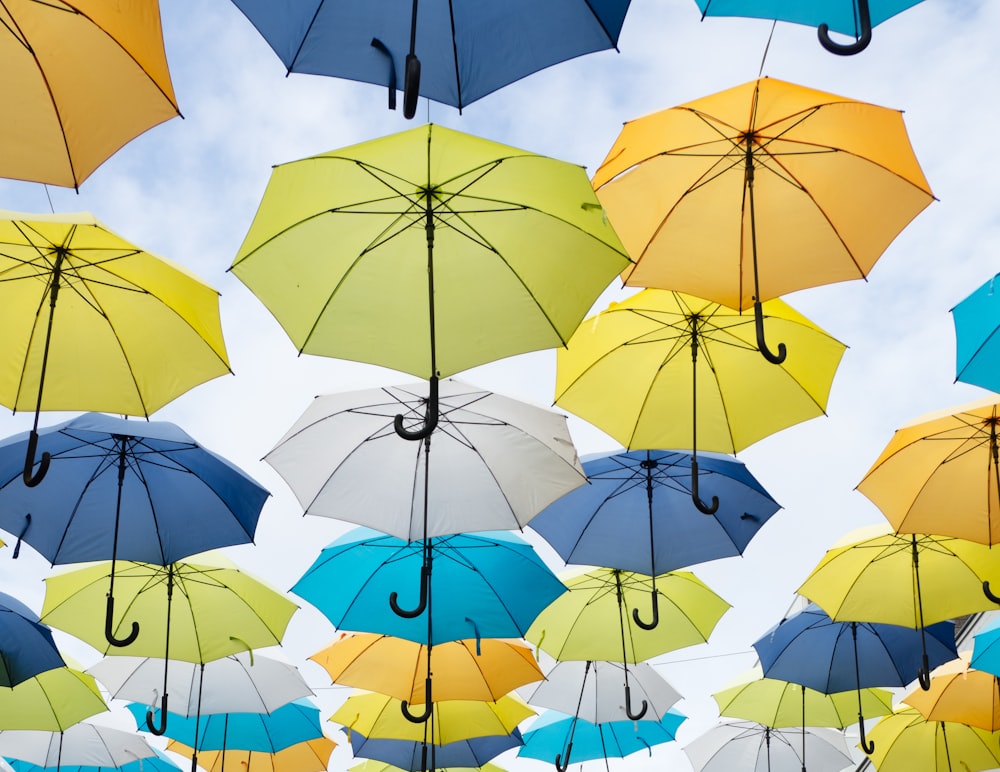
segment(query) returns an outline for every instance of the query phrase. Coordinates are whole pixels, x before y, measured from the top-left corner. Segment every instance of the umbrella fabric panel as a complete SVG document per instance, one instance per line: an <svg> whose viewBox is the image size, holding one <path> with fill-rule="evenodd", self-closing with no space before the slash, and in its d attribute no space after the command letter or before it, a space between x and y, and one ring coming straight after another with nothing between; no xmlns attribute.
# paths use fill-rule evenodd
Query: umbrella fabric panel
<svg viewBox="0 0 1000 772"><path fill-rule="evenodd" d="M424 743L420 741L376 738L367 738L357 731L345 728L354 756L381 761L411 772L418 772L423 769L425 746L428 760L433 758L436 768L456 768L481 767L501 753L524 744L520 732L517 728L509 734L474 737L466 740L443 744Z"/></svg>
<svg viewBox="0 0 1000 772"><path fill-rule="evenodd" d="M43 672L11 688L0 688L0 730L24 730L63 731L84 719L109 709L92 676L68 667L58 667Z"/></svg>
<svg viewBox="0 0 1000 772"><path fill-rule="evenodd" d="M153 749L155 755L125 763L115 768L121 772L180 772L180 768L162 752L157 749ZM15 759L8 759L7 762L15 772L51 772L52 768ZM92 765L75 765L61 764L56 768L62 772L109 772L107 767Z"/></svg>
<svg viewBox="0 0 1000 772"><path fill-rule="evenodd" d="M956 338L956 380L975 385L994 391L1000 391L1000 367L996 364L1000 358L1000 336L996 335L1000 327L1000 295L994 292L997 279L995 275L951 309Z"/></svg>
<svg viewBox="0 0 1000 772"><path fill-rule="evenodd" d="M731 772L735 770L752 770L756 772L800 772L804 762L812 769L842 770L853 764L843 733L831 729L810 727L805 729L805 762L802 758L803 729L778 730L747 722L721 722L683 747L696 772Z"/></svg>
<svg viewBox="0 0 1000 772"><path fill-rule="evenodd" d="M35 730L0 730L0 756L14 758L44 767L55 767L59 764L70 766L117 767L154 756L154 750L139 734L81 721L62 732L54 732Z"/></svg>
<svg viewBox="0 0 1000 772"><path fill-rule="evenodd" d="M802 3L797 0L695 0L705 16L741 16L784 21L817 27L825 23L833 31L848 35L856 34L857 24L856 3L839 1ZM871 24L875 26L923 0L869 0Z"/></svg>
<svg viewBox="0 0 1000 772"><path fill-rule="evenodd" d="M686 717L671 711L660 721L616 721L596 724L554 711L548 711L533 722L524 735L524 743L517 756L551 761L558 755L562 756L564 761L580 761L604 758L622 758L639 751L647 751L651 753L650 746L674 740L676 731ZM573 747L568 759L566 750L571 732Z"/></svg>
<svg viewBox="0 0 1000 772"><path fill-rule="evenodd" d="M198 766L209 772L222 772L226 769L241 769L244 765L255 772L322 772L327 769L330 756L337 745L325 736L291 745L275 753L269 753L258 751L236 750L219 751L213 750L199 751L197 755ZM190 758L194 752L191 748L171 739L166 746L168 750Z"/></svg>

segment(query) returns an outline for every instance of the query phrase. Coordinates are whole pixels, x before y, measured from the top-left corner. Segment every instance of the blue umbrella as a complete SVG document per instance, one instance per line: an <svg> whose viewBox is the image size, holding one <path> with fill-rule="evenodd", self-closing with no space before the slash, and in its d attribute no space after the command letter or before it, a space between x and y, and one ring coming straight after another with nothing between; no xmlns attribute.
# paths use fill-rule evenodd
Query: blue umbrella
<svg viewBox="0 0 1000 772"><path fill-rule="evenodd" d="M835 622L815 604L811 603L802 610L780 621L753 644L765 677L796 683L826 694L854 690L858 691L861 744L867 747L862 713L860 690L864 688L904 686L914 680L922 667L932 668L958 657L953 622L942 622L925 627L927 663L924 662L924 645L920 630L897 625L851 621Z"/></svg>
<svg viewBox="0 0 1000 772"><path fill-rule="evenodd" d="M873 27L922 1L920 0L812 0L806 3L801 0L695 0L705 16L738 16L778 20L801 24L818 28L819 39L823 47L835 54L852 55L864 50L870 42ZM837 43L828 35L831 30L842 34L855 36L856 41L848 44Z"/></svg>
<svg viewBox="0 0 1000 772"><path fill-rule="evenodd" d="M117 767L86 765L63 765L47 767L16 759L7 759L8 764L16 772L44 772L48 770L58 769L62 772L110 772L110 770L120 770L120 772L179 772L180 768L161 751L154 748L154 756L136 760Z"/></svg>
<svg viewBox="0 0 1000 772"><path fill-rule="evenodd" d="M994 619L994 621L984 627L974 635L974 644L971 665L974 668L1000 677L1000 619Z"/></svg>
<svg viewBox="0 0 1000 772"><path fill-rule="evenodd" d="M12 687L42 672L59 667L64 667L65 663L58 651L49 627L39 621L39 617L25 605L8 594L0 592L0 686Z"/></svg>
<svg viewBox="0 0 1000 772"><path fill-rule="evenodd" d="M252 541L258 519L269 493L229 461L206 449L173 423L121 419L94 412L39 431L40 446L51 455L49 484L30 487L22 480L23 458L30 433L24 432L0 442L0 527L18 536L15 558L23 539L52 563L59 564L112 559L107 611L109 626L113 615L114 561L120 559L165 565L205 550ZM127 646L139 632L134 622L131 634L121 642L106 628L109 643Z"/></svg>
<svg viewBox="0 0 1000 772"><path fill-rule="evenodd" d="M544 711L524 733L524 745L518 752L518 756L554 762L560 772L565 772L572 758L578 762L593 759L621 758L642 750L651 751L652 746L674 740L678 727L687 718L671 709L660 721L618 721L593 723L555 711Z"/></svg>
<svg viewBox="0 0 1000 772"><path fill-rule="evenodd" d="M289 703L269 713L215 713L201 716L200 720L169 712L167 737L197 750L242 750L275 753L294 744L321 737L323 733L319 719L319 710L310 700L300 699ZM126 707L134 716L138 726L146 725L148 706L130 702ZM159 723L159 708L154 713Z"/></svg>
<svg viewBox="0 0 1000 772"><path fill-rule="evenodd" d="M358 732L344 728L343 732L347 733L354 756L376 760L413 772L425 769L460 768L479 768L502 752L523 745L523 740L520 732L517 728L509 735L485 736L439 745L408 740L381 738L366 738Z"/></svg>
<svg viewBox="0 0 1000 772"><path fill-rule="evenodd" d="M951 309L956 337L956 381L972 384L994 391L1000 391L1000 311L1000 286L998 273Z"/></svg>
<svg viewBox="0 0 1000 772"><path fill-rule="evenodd" d="M394 2L378 1L328 3L321 0L276 3L271 0L233 0L269 44L289 71L324 75L388 86L390 110L395 108L396 82L404 82L404 115L411 119L419 95L461 109L476 100L545 67L588 53L615 47L630 0L552 0L542 3L531 0L506 0L502 4L466 0Z"/></svg>

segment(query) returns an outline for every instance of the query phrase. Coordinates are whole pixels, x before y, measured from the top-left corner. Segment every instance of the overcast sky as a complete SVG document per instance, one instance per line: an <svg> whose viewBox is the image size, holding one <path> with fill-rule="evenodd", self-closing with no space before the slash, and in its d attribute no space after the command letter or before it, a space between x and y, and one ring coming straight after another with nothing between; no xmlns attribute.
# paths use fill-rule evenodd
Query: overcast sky
<svg viewBox="0 0 1000 772"><path fill-rule="evenodd" d="M617 52L600 52L539 73L469 106L464 113L421 100L415 122L387 110L384 88L313 76L285 75L284 67L235 6L225 0L169 0L162 9L167 51L184 120L173 120L134 140L94 173L79 192L0 180L0 208L26 212L65 212L86 210L138 245L188 267L222 292L223 323L234 376L220 378L183 395L153 417L178 423L203 444L235 461L272 491L253 545L228 550L235 561L281 588L289 588L325 545L348 527L328 520L303 516L283 480L260 460L317 393L415 381L410 375L329 359L300 356L265 308L227 270L252 219L273 165L410 128L426 120L596 169L625 121L757 78L772 28L770 21L711 18L703 22L693 0L633 0ZM876 509L853 489L898 426L923 414L980 398L986 392L954 381L954 335L949 309L1000 269L997 204L1000 199L996 131L1000 123L1000 53L994 36L1000 27L1000 4L986 0L929 0L876 28L870 49L852 58L825 53L811 29L779 23L768 48L762 74L901 110L918 158L937 198L888 248L868 280L802 291L785 299L848 346L824 416L763 440L738 455L784 508L763 528L743 557L699 566L694 571L733 605L709 644L656 659L657 667L686 698L678 707L692 717L679 734L682 744L712 725L718 717L710 694L756 661L749 644L785 613L799 584L831 544L853 528L882 519ZM469 382L548 406L553 400L555 355L545 352L510 359L460 375ZM335 631L319 613L305 608L291 622L284 649L301 666L327 716L345 696L307 656L331 641ZM38 610L48 566L28 548L17 564L0 554L0 583ZM570 428L580 454L616 448L616 442L572 417ZM686 759L675 744L656 751L656 768L688 769ZM506 768L543 768L507 752L496 761ZM28 428L28 415L3 418L4 434ZM59 638L87 666L97 658L93 651ZM343 742L330 769L343 769L352 762ZM595 305L595 312L625 293L613 287ZM65 415L46 414L42 423L55 423Z"/></svg>

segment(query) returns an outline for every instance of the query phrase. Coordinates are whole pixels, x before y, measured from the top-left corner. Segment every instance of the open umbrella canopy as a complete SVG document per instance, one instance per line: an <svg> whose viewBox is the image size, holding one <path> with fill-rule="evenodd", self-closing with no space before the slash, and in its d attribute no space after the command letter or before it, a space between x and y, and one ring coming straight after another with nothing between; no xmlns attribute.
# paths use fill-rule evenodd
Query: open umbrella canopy
<svg viewBox="0 0 1000 772"><path fill-rule="evenodd" d="M880 720L872 729L871 736L875 744L875 751L869 754L873 766L881 772L947 772L958 769L974 772L1000 767L1000 733L987 731L961 723L926 720L915 708L901 710Z"/></svg>
<svg viewBox="0 0 1000 772"><path fill-rule="evenodd" d="M20 601L6 593L0 592L0 686L12 687L44 671L66 665L57 648L49 627L39 621L38 615Z"/></svg>
<svg viewBox="0 0 1000 772"><path fill-rule="evenodd" d="M853 764L843 733L830 728L808 727L804 729L775 729L751 722L739 721L723 721L685 745L683 750L687 755L695 772L801 772L807 758L809 770L826 770L833 772L845 769ZM803 740L805 753L803 758Z"/></svg>
<svg viewBox="0 0 1000 772"><path fill-rule="evenodd" d="M346 729L354 757L377 760L411 772L425 770L430 762L436 768L471 768L481 767L501 753L524 744L517 728L508 734L481 736L444 744L436 744L419 740L403 740L365 737L359 731Z"/></svg>
<svg viewBox="0 0 1000 772"><path fill-rule="evenodd" d="M980 286L951 309L956 341L956 381L977 385L992 391L1000 391L1000 368L997 364L1000 350L1000 293L996 293L998 273Z"/></svg>
<svg viewBox="0 0 1000 772"><path fill-rule="evenodd" d="M92 676L71 667L57 667L38 674L11 688L0 688L0 730L14 729L55 731L63 731L84 719L109 709Z"/></svg>
<svg viewBox="0 0 1000 772"><path fill-rule="evenodd" d="M525 540L513 533L500 531L436 537L428 540L434 561L429 584L434 596L430 614L433 625L432 645L471 638L521 638L540 611L567 589ZM410 604L410 597L417 594L416 581L424 558L421 542L409 542L364 528L356 528L331 543L292 588L293 592L318 608L338 629L391 635L424 644L428 643L427 609L413 617L398 616L389 605L389 597L398 592L402 604Z"/></svg>
<svg viewBox="0 0 1000 772"><path fill-rule="evenodd" d="M180 768L164 753L154 748L154 755L134 760L112 768L96 764L62 764L55 766L45 766L14 759L7 760L13 772L50 772L54 769L64 772L108 772L113 769L123 772L179 772Z"/></svg>
<svg viewBox="0 0 1000 772"><path fill-rule="evenodd" d="M157 0L143 0L127 3L106 3L99 0L59 0L55 2L6 2L0 18L6 31L0 47L4 84L5 109L10 117L0 128L0 176L76 188L119 148L148 129L179 114L166 60Z"/></svg>
<svg viewBox="0 0 1000 772"><path fill-rule="evenodd" d="M208 772L224 772L225 768L239 770L244 768L258 772L323 772L328 768L330 756L337 744L325 736L291 745L275 753L249 750L205 750L197 754L197 765ZM193 749L175 740L169 740L166 749L189 758L194 754Z"/></svg>
<svg viewBox="0 0 1000 772"><path fill-rule="evenodd" d="M927 720L968 724L992 732L1000 731L1000 678L990 673L970 667L971 652L961 652L958 658L939 666L932 671L929 690L913 690L902 698L903 703L917 709Z"/></svg>
<svg viewBox="0 0 1000 772"><path fill-rule="evenodd" d="M369 759L353 766L348 768L348 772L396 772L401 768L384 762ZM505 772L505 769L489 762L478 767L483 772ZM433 768L439 772L448 772L452 770L462 769L459 767L444 767L437 765Z"/></svg>
<svg viewBox="0 0 1000 772"><path fill-rule="evenodd" d="M974 636L974 646L970 665L980 670L1000 676L1000 619L994 619L979 630Z"/></svg>
<svg viewBox="0 0 1000 772"><path fill-rule="evenodd" d="M135 732L84 722L75 724L60 732L33 730L0 730L0 756L20 760L43 767L80 766L115 768L156 756L155 751L144 738Z"/></svg>

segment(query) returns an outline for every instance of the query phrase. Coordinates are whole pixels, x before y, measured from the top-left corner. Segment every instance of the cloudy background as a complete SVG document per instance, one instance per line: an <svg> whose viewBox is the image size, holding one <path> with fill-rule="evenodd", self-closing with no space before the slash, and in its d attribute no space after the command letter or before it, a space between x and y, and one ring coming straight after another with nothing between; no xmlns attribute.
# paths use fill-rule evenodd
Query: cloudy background
<svg viewBox="0 0 1000 772"><path fill-rule="evenodd" d="M678 736L683 745L718 718L711 693L755 662L750 643L787 611L795 590L829 545L853 528L882 520L876 509L853 489L898 426L928 411L952 407L984 395L979 388L954 383L954 335L949 309L1000 269L998 228L1000 93L1000 3L983 0L929 0L876 28L871 48L856 57L839 58L822 50L812 29L779 23L773 33L770 21L710 18L702 22L693 0L633 0L616 52L606 51L556 66L475 103L463 112L421 100L414 123L387 109L384 88L313 76L290 75L240 12L227 0L164 0L162 10L167 52L183 120L173 120L134 140L95 172L78 191L0 180L0 207L21 212L88 211L141 247L184 264L218 289L233 373L196 388L153 416L175 422L208 447L233 460L273 491L261 517L255 545L227 550L237 563L283 589L291 586L325 545L349 526L304 516L284 483L261 459L316 394L413 381L410 376L364 365L297 355L294 347L256 297L226 271L250 223L273 165L400 131L426 120L596 169L625 120L734 86L763 74L904 111L910 138L937 200L896 239L866 281L796 292L786 300L849 346L833 386L827 415L763 440L739 456L784 508L762 530L743 557L699 566L695 571L734 606L708 644L656 659L658 669L687 697L678 707L691 717ZM555 356L546 351L496 363L460 375L469 382L544 405L552 404ZM329 687L325 672L305 658L331 641L335 631L320 614L305 607L291 620L284 655L299 664L327 716L347 694ZM0 585L39 610L49 566L27 547L16 563L0 552ZM652 760L611 761L610 768L689 768L677 743L658 748ZM613 449L615 441L571 416L570 426L580 454ZM328 724L328 734L340 743L330 769L343 769L353 763L340 731ZM59 634L62 645L87 666L97 660L96 652ZM29 427L28 415L0 417L0 433L9 434ZM508 769L544 768L507 752L495 761ZM626 293L613 287L595 305L595 312ZM55 423L65 415L45 414L42 423Z"/></svg>

